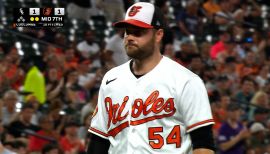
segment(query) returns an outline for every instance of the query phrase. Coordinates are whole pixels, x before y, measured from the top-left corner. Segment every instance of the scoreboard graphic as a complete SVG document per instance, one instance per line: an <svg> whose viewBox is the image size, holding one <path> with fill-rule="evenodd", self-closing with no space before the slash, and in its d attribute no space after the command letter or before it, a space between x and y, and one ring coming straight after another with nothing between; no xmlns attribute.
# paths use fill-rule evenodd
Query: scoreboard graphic
<svg viewBox="0 0 270 154"><path fill-rule="evenodd" d="M64 26L65 8L14 8L13 11L13 18L14 16L13 23L13 27L62 27Z"/></svg>

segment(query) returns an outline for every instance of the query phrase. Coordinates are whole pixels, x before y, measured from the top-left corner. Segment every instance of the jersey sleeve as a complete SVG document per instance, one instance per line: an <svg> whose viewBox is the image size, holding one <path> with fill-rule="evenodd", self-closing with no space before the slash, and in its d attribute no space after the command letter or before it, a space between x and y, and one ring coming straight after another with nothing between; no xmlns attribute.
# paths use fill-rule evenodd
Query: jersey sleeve
<svg viewBox="0 0 270 154"><path fill-rule="evenodd" d="M99 92L98 101L98 102L95 110L93 114L90 126L88 130L89 132L99 136L103 138L108 139L108 130L107 128L108 114L105 107L104 100L104 94L102 86L101 87Z"/></svg>
<svg viewBox="0 0 270 154"><path fill-rule="evenodd" d="M184 122L187 128L187 132L190 132L198 128L212 124L214 124L214 120L213 119L209 101L207 93L204 84L200 78L196 76L197 77L193 77L189 80L188 80L184 86L183 90L180 95L180 107L181 113L183 117Z"/></svg>

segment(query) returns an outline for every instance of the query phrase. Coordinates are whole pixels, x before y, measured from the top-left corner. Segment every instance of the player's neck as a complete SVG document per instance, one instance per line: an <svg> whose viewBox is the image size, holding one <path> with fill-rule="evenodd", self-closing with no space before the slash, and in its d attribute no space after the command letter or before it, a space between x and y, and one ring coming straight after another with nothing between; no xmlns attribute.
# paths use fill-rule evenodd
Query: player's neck
<svg viewBox="0 0 270 154"><path fill-rule="evenodd" d="M158 54L154 54L156 55L151 56L148 58L140 60L136 59L133 59L133 63L131 67L132 67L133 73L136 75L143 75L147 73L153 69L160 61L162 59L162 55L160 53Z"/></svg>

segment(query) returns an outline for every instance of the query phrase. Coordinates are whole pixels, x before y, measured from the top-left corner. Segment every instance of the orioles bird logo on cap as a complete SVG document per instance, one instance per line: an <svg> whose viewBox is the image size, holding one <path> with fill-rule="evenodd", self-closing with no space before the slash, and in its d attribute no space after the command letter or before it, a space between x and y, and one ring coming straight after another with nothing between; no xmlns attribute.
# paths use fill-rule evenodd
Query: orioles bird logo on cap
<svg viewBox="0 0 270 154"><path fill-rule="evenodd" d="M142 7L140 6L133 6L130 10L128 14L128 15L132 17L133 16L134 16L139 12Z"/></svg>
<svg viewBox="0 0 270 154"><path fill-rule="evenodd" d="M43 8L43 13L45 16L49 16L51 14L52 10L52 8Z"/></svg>

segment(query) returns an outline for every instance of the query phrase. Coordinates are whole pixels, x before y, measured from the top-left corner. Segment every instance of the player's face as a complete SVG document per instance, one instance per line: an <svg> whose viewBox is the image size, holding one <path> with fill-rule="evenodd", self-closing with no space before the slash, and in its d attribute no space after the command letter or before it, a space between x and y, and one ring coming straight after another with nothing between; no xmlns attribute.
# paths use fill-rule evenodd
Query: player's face
<svg viewBox="0 0 270 154"><path fill-rule="evenodd" d="M128 56L135 59L143 59L152 55L154 51L155 45L155 36L156 30L154 29L145 29L141 28L133 27L130 26L125 29L125 36L124 38L125 48Z"/></svg>

